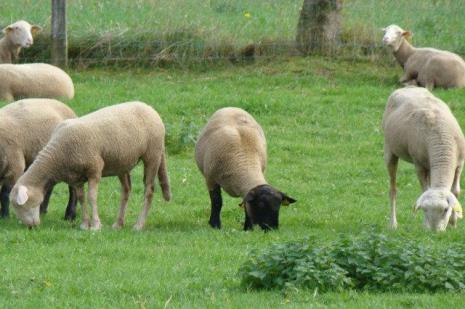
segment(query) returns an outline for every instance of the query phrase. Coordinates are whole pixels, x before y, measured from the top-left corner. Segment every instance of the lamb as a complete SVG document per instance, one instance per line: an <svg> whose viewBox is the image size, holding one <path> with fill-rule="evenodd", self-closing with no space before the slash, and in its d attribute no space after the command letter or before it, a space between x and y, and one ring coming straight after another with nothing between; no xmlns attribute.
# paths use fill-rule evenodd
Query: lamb
<svg viewBox="0 0 465 309"><path fill-rule="evenodd" d="M9 102L23 98L41 98L70 99L74 97L74 85L69 75L59 68L52 65L41 63L33 63L31 64L0 64L0 100L4 100Z"/></svg>
<svg viewBox="0 0 465 309"><path fill-rule="evenodd" d="M242 197L243 201L240 206L244 208L245 214L244 230L251 230L256 223L264 230L274 229L278 227L280 205L286 206L297 201L292 198L268 185L263 174L267 163L266 142L263 130L251 115L240 108L229 107L220 109L214 113L201 133L195 148L195 157L198 167L205 178L211 201L211 213L209 223L213 228L221 228L220 216L222 205L221 188L234 197Z"/></svg>
<svg viewBox="0 0 465 309"><path fill-rule="evenodd" d="M12 63L19 59L19 55L21 48L26 48L30 47L33 43L33 35L41 31L42 29L41 27L36 25L32 25L25 21L21 20L6 27L2 30L4 37L0 41L0 63Z"/></svg>
<svg viewBox="0 0 465 309"><path fill-rule="evenodd" d="M447 51L430 48L415 48L406 40L412 34L408 31L405 31L397 25L391 25L383 29L384 32L383 43L391 48L395 57L404 70L404 74L399 81L404 84L416 85L428 88L430 90L435 87L450 88L456 87L459 88L465 87L465 62L459 55Z"/></svg>
<svg viewBox="0 0 465 309"><path fill-rule="evenodd" d="M0 182L1 186L0 199L1 206L0 217L7 217L9 214L9 195L12 188L18 179L31 164L39 152L46 144L50 138L55 127L63 120L76 117L75 113L66 105L56 100L50 99L28 99L12 103L0 109L0 146ZM76 197L73 190L70 187L70 197L67 209L66 208L65 219L73 220L76 215L75 211ZM41 206L41 212L46 212L49 199L53 189L54 183L51 181L45 184L46 195Z"/></svg>
<svg viewBox="0 0 465 309"><path fill-rule="evenodd" d="M396 172L399 158L414 164L423 192L416 202L414 210L422 209L425 214L425 226L429 229L437 231L444 231L449 223L454 227L457 219L462 217L461 208L457 198L460 192L460 178L465 158L465 138L457 121L446 104L438 98L432 95L427 89L410 86L405 88L394 91L388 99L382 122L385 137L384 150L384 157L390 180L390 204L391 208L390 225L393 229L397 228L396 209Z"/></svg>
<svg viewBox="0 0 465 309"><path fill-rule="evenodd" d="M150 208L154 190L154 177L158 175L164 199L169 202L171 196L166 164L164 140L165 136L165 129L161 118L153 108L143 102L127 102L103 108L80 118L66 120L56 128L50 140L27 171L21 176L12 190L10 199L17 215L23 223L31 227L38 225L40 221L38 207L44 197L44 189L47 183L64 181L76 189L77 197L82 207L82 220L81 229L98 230L102 227L97 208L97 192L101 177L118 176L121 183L121 195L119 216L113 227L119 230L124 224L124 218L131 187L130 172L141 159L144 164L144 176L145 192L144 207L134 228L138 230L143 228ZM92 207L92 221L90 223L84 196L84 184L88 181L88 200Z"/></svg>

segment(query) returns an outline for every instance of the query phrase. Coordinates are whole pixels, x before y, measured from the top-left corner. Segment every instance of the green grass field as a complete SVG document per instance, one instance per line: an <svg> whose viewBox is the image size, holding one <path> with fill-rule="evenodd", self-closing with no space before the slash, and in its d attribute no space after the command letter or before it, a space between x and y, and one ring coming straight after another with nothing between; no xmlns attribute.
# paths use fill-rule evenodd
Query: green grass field
<svg viewBox="0 0 465 309"><path fill-rule="evenodd" d="M62 220L68 191L64 185L57 187L41 226L30 232L13 217L0 222L0 307L127 307L155 308L165 307L202 308L277 307L281 305L306 308L313 307L391 308L396 307L461 307L463 298L461 294L415 294L350 292L321 294L303 290L254 292L242 289L237 272L250 250L264 248L273 243L310 237L322 244L334 239L339 234L356 234L372 228L383 233L399 235L445 248L462 242L465 223L460 222L459 227L440 234L428 233L422 226L422 214L413 217L411 206L421 192L413 167L404 163L400 164L398 206L399 229L395 233L388 230L388 183L382 156L383 135L379 127L387 97L396 87L401 68L386 67L367 62L348 62L317 58L294 58L275 62L233 67L217 67L207 71L155 70L108 70L98 69L70 72L76 86L76 97L68 103L80 116L109 104L137 99L151 104L159 111L167 127L168 165L173 195L172 203L163 202L158 188L145 230L137 233L131 229L143 204L143 189L140 165L133 173L133 190L128 210L127 226L121 232L110 229L118 211L119 187L117 179L105 178L99 190L99 208L104 229L96 233L78 230L80 221L69 223ZM265 234L258 230L242 232L243 213L237 206L240 200L224 196L223 229L219 232L208 227L209 207L208 193L193 159L193 140L212 112L223 106L239 106L250 112L263 127L267 136L269 157L267 176L269 182L298 200L296 204L281 210L280 230ZM465 124L465 90L438 90L434 93L449 104L461 124Z"/></svg>
<svg viewBox="0 0 465 309"><path fill-rule="evenodd" d="M119 208L119 181L113 178L105 178L99 188L99 210L104 228L98 233L79 230L80 210L75 224L62 220L67 200L67 187L63 184L56 187L49 209L39 228L29 231L13 216L0 222L0 308L74 307L185 308L273 308L283 306L307 308L360 308L431 307L457 308L463 306L463 294L372 293L353 291L322 293L307 290L271 291L249 291L241 288L238 270L251 250L261 249L275 243L305 238L315 239L315 245L328 243L341 234L356 234L369 229L446 248L462 243L465 223L444 233L428 233L422 226L423 214L413 215L412 206L421 192L413 166L401 162L398 175L398 231L389 231L388 181L383 160L383 137L380 124L387 97L396 88L401 69L391 61L379 61L360 56L360 51L351 47L372 46L368 53L380 55L381 27L395 23L414 32L413 44L443 48L465 54L465 20L463 16L464 1L389 0L385 1L346 0L344 4L343 38L349 54L344 59L312 58L259 59L255 64L232 66L224 63L187 70L133 66L129 69L77 66L69 71L75 84L76 97L68 103L80 115L120 102L138 100L151 104L161 115L167 129L168 166L173 197L170 203L163 202L158 186L145 230L136 233L132 229L143 203L142 169L139 165L132 173L133 192L130 198L126 226L120 231L111 230ZM169 1L151 0L123 1L68 0L69 42L74 56L123 58L134 51L137 58L152 57L151 50L158 40L182 46L186 40L190 47L182 51L200 57L207 48L242 48L245 44L264 42L288 45L293 41L301 0L249 0ZM297 199L297 203L281 210L279 230L265 234L260 231L242 232L244 214L237 205L241 201L223 194L222 231L213 230L207 225L210 211L208 193L193 158L195 138L212 113L224 106L238 106L250 112L262 126L267 136L269 161L266 175L268 182ZM45 32L23 56L35 54L37 60L47 60L50 28L50 1L16 0L0 2L0 27L21 18L42 25ZM465 125L465 89L459 90L435 90L434 94L448 103L461 125Z"/></svg>
<svg viewBox="0 0 465 309"><path fill-rule="evenodd" d="M68 30L70 58L81 64L99 64L103 58L106 62L124 61L130 64L141 63L158 63L160 55L164 61L179 63L201 61L207 58L214 61L218 58L229 58L231 53L236 53L247 44L254 44L262 47L261 57L292 53L299 12L303 0L189 0L173 0L169 1L153 0L128 1L124 0L68 0ZM381 28L394 23L414 32L413 43L419 46L431 46L456 52L465 55L465 20L463 16L464 0L445 1L404 0L393 1L344 0L341 45L340 52L351 58L378 55L381 43ZM19 19L25 19L45 27L43 33L39 34L34 45L23 53L24 58L36 61L46 61L49 57L51 9L51 1L17 0L1 2L0 27Z"/></svg>

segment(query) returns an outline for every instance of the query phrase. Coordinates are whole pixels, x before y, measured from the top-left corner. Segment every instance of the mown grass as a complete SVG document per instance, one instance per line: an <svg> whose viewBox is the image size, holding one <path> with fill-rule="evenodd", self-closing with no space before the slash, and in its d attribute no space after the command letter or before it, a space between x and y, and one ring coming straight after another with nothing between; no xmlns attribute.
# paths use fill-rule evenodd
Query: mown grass
<svg viewBox="0 0 465 309"><path fill-rule="evenodd" d="M73 63L81 65L112 64L116 63L165 65L198 62L216 62L220 60L240 59L241 49L250 44L257 46L256 55L262 57L294 53L294 40L302 0L271 0L261 1L245 0L171 1L149 0L134 1L116 0L74 0L68 2L68 29L70 57ZM464 1L389 0L385 1L348 0L344 2L340 53L351 58L370 57L378 58L381 47L381 28L394 23L414 32L413 43L419 46L430 46L450 50L465 55L465 21L463 17ZM43 26L45 31L38 36L34 46L23 52L23 61L45 61L49 59L51 6L51 1L15 0L0 3L0 27L19 19L25 19Z"/></svg>
<svg viewBox="0 0 465 309"><path fill-rule="evenodd" d="M104 227L100 233L79 231L79 221L70 224L62 220L67 191L63 184L57 188L40 228L29 231L13 217L0 222L0 307L190 307L276 307L282 305L297 307L367 307L386 308L406 306L460 307L464 295L456 294L361 293L353 291L321 294L316 291L295 290L284 293L274 291L254 292L241 289L238 270L250 250L263 248L273 243L310 237L323 244L335 239L338 234L356 234L372 228L383 233L402 235L420 242L428 242L442 249L463 241L464 223L460 222L459 227L440 234L426 232L422 226L422 214L413 217L411 206L421 192L411 165L401 163L399 173L398 215L399 229L395 233L388 230L388 183L382 156L383 140L380 123L387 97L396 87L400 68L378 66L369 62L336 61L322 58L294 58L273 63L264 63L247 66L217 67L207 71L155 70L137 69L121 71L96 69L70 72L76 87L76 97L68 103L80 116L107 105L130 100L141 100L151 104L159 111L168 129L168 165L174 201L163 203L158 189L145 230L138 233L130 229L142 207L143 189L140 165L133 173L133 190L128 210L127 226L122 231L112 231L111 226L118 211L119 185L117 179L105 178L99 189L99 208ZM281 210L280 230L265 234L258 230L251 232L242 232L243 213L237 206L239 200L224 196L223 229L217 232L208 226L209 200L206 188L194 162L192 140L214 111L223 106L237 106L248 110L262 126L267 136L269 158L267 176L269 182L298 200L296 204ZM462 125L465 121L465 90L436 90L435 94L447 101Z"/></svg>

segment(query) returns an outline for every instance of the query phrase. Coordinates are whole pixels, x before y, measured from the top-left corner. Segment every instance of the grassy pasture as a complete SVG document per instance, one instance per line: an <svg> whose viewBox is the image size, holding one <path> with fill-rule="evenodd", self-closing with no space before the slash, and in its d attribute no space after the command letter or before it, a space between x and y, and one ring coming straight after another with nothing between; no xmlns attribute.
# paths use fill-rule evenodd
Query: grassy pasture
<svg viewBox="0 0 465 309"><path fill-rule="evenodd" d="M105 178L99 188L99 208L104 229L98 233L79 231L79 224L62 221L67 195L67 187L59 184L52 198L49 210L38 230L28 231L13 217L0 221L0 307L122 307L139 308L180 307L184 308L263 307L326 307L341 308L444 307L453 308L462 306L463 295L447 294L372 293L351 291L321 294L303 290L252 292L240 288L237 271L250 250L263 248L273 243L310 237L316 244L331 241L339 234L357 234L370 228L395 235L401 235L442 248L462 242L465 223L459 221L459 228L440 234L431 234L422 228L422 214L413 217L411 207L420 193L413 166L400 163L398 178L398 232L388 231L388 181L382 157L383 140L380 123L387 97L397 86L400 68L372 62L335 60L315 57L282 59L245 66L217 66L195 71L134 68L127 70L100 68L87 69L77 68L70 71L76 87L76 97L68 104L80 115L117 102L141 100L154 106L161 115L167 128L168 165L173 195L173 202L163 203L158 187L145 231L138 233L131 230L141 209L143 200L142 169L138 166L132 174L133 190L129 203L126 228L114 232L110 226L116 218L119 200L119 182L112 178ZM190 53L196 58L202 57L207 49L216 48L218 58L225 55L228 48L237 49L249 43L265 42L289 45L294 38L301 0L125 1L68 0L69 36L71 52L84 57L153 57L148 51L188 42L189 48L180 49L181 57ZM267 136L269 158L267 176L269 182L298 200L296 204L281 210L280 231L264 234L259 231L242 233L243 214L237 206L240 201L223 195L222 231L215 231L208 226L209 200L207 191L193 159L193 142L202 126L214 111L223 106L239 106L250 112L263 127ZM343 39L346 47L368 47L364 52L378 54L381 37L380 27L394 23L414 31L414 44L435 46L465 54L465 20L463 16L464 1L428 1L416 0L384 1L346 0L344 10ZM22 18L44 26L44 33L23 56L47 61L47 38L50 32L50 0L0 1L0 26ZM448 103L462 126L465 122L465 90L435 90L435 94ZM349 60L359 58L360 50L349 48Z"/></svg>
<svg viewBox="0 0 465 309"><path fill-rule="evenodd" d="M129 63L185 63L202 61L207 58L211 60L226 59L249 43L263 47L260 54L264 57L292 52L298 18L302 0L268 0L264 1L242 0L173 0L169 1L153 0L134 1L118 0L68 0L68 28L70 57L80 64L97 64L103 59L108 63L123 61ZM340 52L350 58L379 55L381 40L380 28L395 23L406 29L413 30L413 43L419 46L432 46L465 54L465 20L463 16L464 1L389 0L385 1L348 0L344 2L343 12L342 39ZM24 59L49 60L49 45L51 10L51 1L17 0L0 2L0 27L19 19L25 19L43 26L45 31L38 36L35 45L24 52Z"/></svg>
<svg viewBox="0 0 465 309"><path fill-rule="evenodd" d="M250 250L263 248L272 243L311 237L318 244L334 240L339 233L356 234L369 228L388 234L388 183L382 157L383 140L380 122L387 96L397 87L396 81L401 69L361 62L331 61L321 58L293 58L272 63L211 69L207 71L155 70L135 69L126 71L97 69L70 72L76 86L76 97L68 103L80 115L113 103L138 99L152 104L160 113L167 127L168 165L174 201L163 203L158 189L145 230L138 233L130 229L142 207L143 189L140 165L133 173L133 190L128 208L127 225L122 231L113 231L110 226L116 218L119 195L119 185L117 179L105 178L99 189L99 208L104 229L97 233L79 231L79 222L67 223L62 220L67 191L64 185L58 186L52 198L49 211L38 230L29 231L13 217L0 222L0 307L88 306L97 307L276 307L284 304L293 307L390 307L461 306L463 296L451 294L364 293L352 291L322 294L302 290L285 293L274 291L253 292L240 289L237 272ZM224 196L223 229L217 232L208 226L209 206L208 194L193 159L193 139L212 112L223 106L239 106L251 112L263 127L267 136L269 157L267 176L269 182L297 199L297 203L281 211L281 227L279 231L265 234L258 230L242 232L243 214L237 206L239 200ZM413 167L402 162L399 173L398 218L400 229L393 233L443 248L462 242L465 224L441 234L431 234L422 228L422 214L413 217L411 207L420 192ZM465 94L463 90L436 90L435 94L447 101L462 125L465 121Z"/></svg>

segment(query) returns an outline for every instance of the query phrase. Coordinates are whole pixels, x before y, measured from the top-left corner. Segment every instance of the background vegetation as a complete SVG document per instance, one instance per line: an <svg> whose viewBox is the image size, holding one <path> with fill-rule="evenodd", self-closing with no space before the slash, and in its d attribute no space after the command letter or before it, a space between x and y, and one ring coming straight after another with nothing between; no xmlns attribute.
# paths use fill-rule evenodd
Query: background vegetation
<svg viewBox="0 0 465 309"><path fill-rule="evenodd" d="M241 287L238 271L251 250L260 250L272 244L307 238L316 246L329 244L341 234L356 235L370 229L444 250L463 242L464 222L459 222L459 227L440 234L427 233L422 227L422 215L412 216L411 206L421 192L411 165L401 163L399 169L398 232L388 231L388 183L382 156L383 137L380 123L387 97L396 88L400 70L390 61L366 61L365 53L374 59L379 55L380 27L394 22L415 31L415 43L463 51L463 22L459 1L346 1L344 28L354 35L345 41L349 57L334 59L321 58L277 57L270 60L265 55L250 65L232 66L226 63L194 70L130 66L124 70L117 68L85 68L93 62L103 63L112 56L125 58L129 54L146 57L143 51L160 38L175 33L194 33L203 47L232 44L234 50L256 41L288 42L293 40L300 1L148 1L87 1L69 0L69 32L72 51L83 57L82 65L69 71L75 83L76 97L67 103L80 115L117 102L141 100L155 106L167 126L168 164L174 201L163 203L158 189L145 231L137 233L130 229L142 207L143 189L140 165L133 173L133 189L128 210L127 226L122 231L112 231L111 226L116 217L119 197L119 185L117 179L105 178L99 189L99 206L104 228L98 233L79 231L79 221L70 224L62 220L67 199L66 186L60 185L52 197L49 212L38 229L29 231L12 217L0 223L0 307L63 307L67 306L118 307L275 307L282 305L309 307L460 307L463 301L463 294L382 293L347 291L322 293L297 288L284 291L250 291ZM299 201L281 211L280 231L268 233L242 231L243 214L237 206L238 200L224 196L223 229L217 232L208 226L209 200L207 191L193 159L193 145L199 130L214 111L223 106L237 106L246 109L261 123L267 136L269 157L267 176L268 181ZM2 25L21 18L44 25L47 36L50 12L49 1L1 1ZM463 90L435 90L435 94L447 102L462 125L465 121L465 94ZM354 50L349 45L366 46L370 48ZM98 43L110 36L112 44ZM92 47L103 54L91 54ZM35 53L31 48L23 59ZM38 41L35 46L46 50Z"/></svg>
<svg viewBox="0 0 465 309"><path fill-rule="evenodd" d="M201 62L215 62L219 60L240 60L246 46L254 45L256 57L267 57L286 54L295 54L294 41L298 17L303 0L268 0L264 1L242 0L185 0L139 0L135 1L117 0L68 0L69 42L70 57L76 65L88 65L121 63L130 64L184 65ZM378 60L381 50L380 28L395 23L406 29L412 30L414 34L413 42L421 46L434 46L465 54L465 42L463 10L464 0L445 1L402 0L398 1L348 0L344 2L342 33L339 52L346 57L354 59L365 57ZM44 26L44 32L38 36L36 44L24 52L25 60L49 60L49 46L51 10L51 0L18 0L0 2L0 26L4 26L20 18L24 18Z"/></svg>

